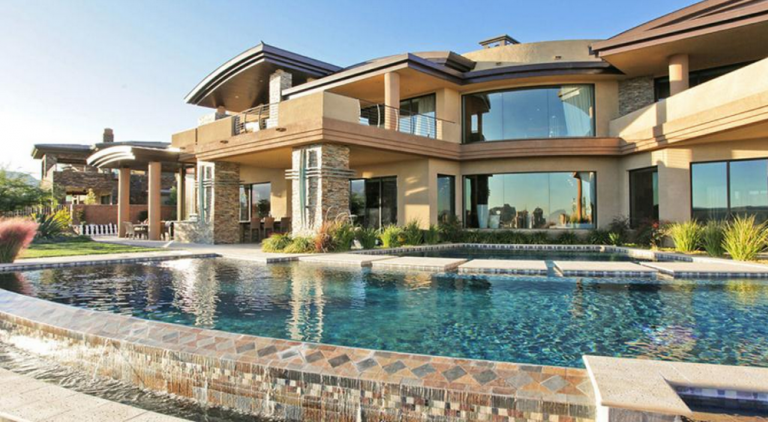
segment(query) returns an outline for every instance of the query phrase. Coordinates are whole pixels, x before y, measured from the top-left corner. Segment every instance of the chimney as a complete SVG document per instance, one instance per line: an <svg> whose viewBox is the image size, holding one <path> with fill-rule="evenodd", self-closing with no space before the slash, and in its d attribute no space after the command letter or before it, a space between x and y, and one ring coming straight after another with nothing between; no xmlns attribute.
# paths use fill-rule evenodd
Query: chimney
<svg viewBox="0 0 768 422"><path fill-rule="evenodd" d="M504 34L499 36L487 39L479 42L480 45L484 48L493 48L502 46L519 44L520 42L506 34Z"/></svg>
<svg viewBox="0 0 768 422"><path fill-rule="evenodd" d="M106 128L104 129L103 138L103 142L105 143L109 143L114 142L114 134L112 129L110 128Z"/></svg>

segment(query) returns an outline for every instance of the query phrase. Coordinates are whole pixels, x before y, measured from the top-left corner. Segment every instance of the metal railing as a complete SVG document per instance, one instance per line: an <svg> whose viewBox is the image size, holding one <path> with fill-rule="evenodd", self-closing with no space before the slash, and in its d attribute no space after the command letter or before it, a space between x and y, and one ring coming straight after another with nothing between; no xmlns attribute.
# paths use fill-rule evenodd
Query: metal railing
<svg viewBox="0 0 768 422"><path fill-rule="evenodd" d="M441 139L442 125L437 123L451 123L437 118L431 115L417 113L407 110L360 100L360 114L359 119L360 123L364 125L373 126L415 135L436 139Z"/></svg>
<svg viewBox="0 0 768 422"><path fill-rule="evenodd" d="M233 135L255 132L276 126L277 122L273 122L269 119L276 120L276 104L265 104L244 111L236 115L232 116L233 130Z"/></svg>

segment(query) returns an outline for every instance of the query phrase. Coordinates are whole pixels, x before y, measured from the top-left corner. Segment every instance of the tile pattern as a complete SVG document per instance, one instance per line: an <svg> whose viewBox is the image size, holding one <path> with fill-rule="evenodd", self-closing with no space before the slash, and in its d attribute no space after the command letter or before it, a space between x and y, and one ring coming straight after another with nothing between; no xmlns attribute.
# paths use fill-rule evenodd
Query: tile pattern
<svg viewBox="0 0 768 422"><path fill-rule="evenodd" d="M634 277L639 278L656 276L657 270L653 269L629 262L575 261L555 261L554 265L556 272L563 276L570 277Z"/></svg>
<svg viewBox="0 0 768 422"><path fill-rule="evenodd" d="M95 265L117 264L147 262L153 262L178 259L201 258L208 258L217 257L218 255L214 253L194 253L182 251L169 251L165 252L155 252L120 254L113 254L82 256L60 257L53 259L27 260L21 260L8 264L0 264L0 272L8 272L37 270L51 268L71 267Z"/></svg>
<svg viewBox="0 0 768 422"><path fill-rule="evenodd" d="M595 419L594 396L586 370L408 354L257 337L157 322L75 308L0 290L0 340L27 345L31 337L61 363L156 390L194 399L208 405L225 406L252 414L290 420L374 420L389 421L435 419L445 421L474 420L512 421L585 422Z"/></svg>

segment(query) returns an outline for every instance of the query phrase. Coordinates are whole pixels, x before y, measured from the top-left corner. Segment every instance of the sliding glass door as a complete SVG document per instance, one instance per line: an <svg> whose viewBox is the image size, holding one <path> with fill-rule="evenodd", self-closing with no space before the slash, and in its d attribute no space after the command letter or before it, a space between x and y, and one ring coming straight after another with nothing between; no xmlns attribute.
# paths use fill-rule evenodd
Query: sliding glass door
<svg viewBox="0 0 768 422"><path fill-rule="evenodd" d="M363 179L358 179L350 181L350 211L354 218L356 223L366 227L380 228L380 227L397 223L397 182L396 177L387 177L385 178Z"/></svg>
<svg viewBox="0 0 768 422"><path fill-rule="evenodd" d="M630 222L632 227L635 228L646 222L659 220L658 174L657 167L643 169L635 170L629 172L630 187Z"/></svg>

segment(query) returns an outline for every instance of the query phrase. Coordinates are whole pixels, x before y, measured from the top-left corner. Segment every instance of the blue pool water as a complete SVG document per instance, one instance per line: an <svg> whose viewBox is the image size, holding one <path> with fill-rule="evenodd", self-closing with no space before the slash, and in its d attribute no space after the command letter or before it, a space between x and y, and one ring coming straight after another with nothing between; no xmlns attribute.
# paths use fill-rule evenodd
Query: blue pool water
<svg viewBox="0 0 768 422"><path fill-rule="evenodd" d="M407 256L432 257L481 259L531 260L568 260L591 261L639 261L639 259L633 258L623 254L585 251L552 251L530 250L499 249L476 247L469 247L462 246L453 248L444 248L433 250L417 250L404 252L400 255Z"/></svg>
<svg viewBox="0 0 768 422"><path fill-rule="evenodd" d="M66 304L149 319L255 335L415 353L552 365L582 367L582 354L652 358L683 361L762 366L768 365L768 283L759 280L659 281L616 279L591 279L380 272L299 264L264 265L219 259L191 259L155 263L67 268L0 275L0 288Z"/></svg>

